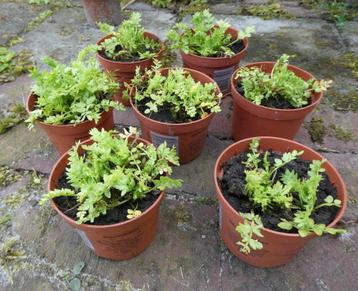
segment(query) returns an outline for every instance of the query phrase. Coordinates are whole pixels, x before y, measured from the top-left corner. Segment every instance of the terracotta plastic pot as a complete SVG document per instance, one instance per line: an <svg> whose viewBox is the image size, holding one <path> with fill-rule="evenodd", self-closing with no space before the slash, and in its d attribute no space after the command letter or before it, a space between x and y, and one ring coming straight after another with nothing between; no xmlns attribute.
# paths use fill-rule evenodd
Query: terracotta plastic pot
<svg viewBox="0 0 358 291"><path fill-rule="evenodd" d="M232 253L240 259L249 264L256 267L274 267L286 264L294 258L294 257L306 243L317 236L313 234L303 238L296 234L291 234L275 231L265 228L261 231L264 237L257 238L263 245L263 249L254 251L247 255L240 251L240 246L236 244L240 239L239 235L235 230L236 226L244 221L242 217L226 200L221 191L218 181L223 175L223 165L234 156L243 151L248 150L251 139L245 139L229 146L218 158L215 166L214 175L217 196L220 206L220 235L226 245ZM263 150L273 149L275 151L284 153L285 152L295 150L304 150L304 154L300 157L306 160L321 160L325 158L310 148L293 141L285 139L273 137L259 137L260 141L260 149ZM342 201L342 205L335 218L329 225L329 227L334 227L344 214L347 202L347 195L345 185L340 175L331 163L326 161L323 165L330 180L337 188L338 198Z"/></svg>
<svg viewBox="0 0 358 291"><path fill-rule="evenodd" d="M103 22L114 25L118 25L122 22L121 11L121 6L120 1L116 0L82 0L83 5L85 13L87 20L92 26L96 26L96 22Z"/></svg>
<svg viewBox="0 0 358 291"><path fill-rule="evenodd" d="M238 68L240 60L244 57L248 48L248 40L246 37L243 41L244 47L240 52L235 55L231 57L207 57L191 54L187 54L182 51L180 52L183 60L183 67L194 69L203 73L211 77L219 86L223 94L230 93L230 78L234 71ZM227 33L231 34L233 38L237 38L238 31L233 28L228 28Z"/></svg>
<svg viewBox="0 0 358 291"><path fill-rule="evenodd" d="M130 101L134 112L141 125L142 135L145 139L150 141L156 146L166 141L168 146L175 146L180 160L180 164L185 164L197 158L202 152L208 132L208 128L213 117L213 113L211 113L202 119L190 122L177 124L157 121L146 116L139 111L134 104L132 98ZM200 72L190 69L183 69L190 73L194 80L203 83L212 83L214 81L206 75ZM167 75L169 68L161 69L162 75ZM220 90L217 84L217 94L220 94Z"/></svg>
<svg viewBox="0 0 358 291"><path fill-rule="evenodd" d="M234 102L232 118L232 135L235 141L246 138L263 135L270 136L275 136L284 138L293 139L307 115L318 105L324 93L313 93L309 105L298 109L276 109L254 104L246 99L237 91L236 87L238 80L235 80L235 76L237 72L235 72L231 78L231 91ZM246 65L245 67L260 67L264 72L271 73L273 67L276 62L258 62ZM308 80L314 78L311 74L295 66L289 65L288 68L296 74L296 75L304 80Z"/></svg>
<svg viewBox="0 0 358 291"><path fill-rule="evenodd" d="M101 114L101 118L97 124L93 121L87 121L79 123L75 125L53 125L44 123L40 121L36 122L41 129L46 132L50 140L54 145L60 156L63 154L73 146L76 142L85 140L90 137L89 133L90 129L95 128L108 130L113 129L114 125L113 116L113 109L110 110ZM34 109L36 101L36 96L32 93L28 98L26 106L28 113L30 113Z"/></svg>
<svg viewBox="0 0 358 291"><path fill-rule="evenodd" d="M147 68L150 68L153 64L153 59L147 59L138 61L130 62L125 62L113 61L105 58L99 54L97 54L97 58L100 63L105 70L106 71L112 73L116 78L120 84L119 91L114 95L114 99L122 103L126 106L130 106L129 100L124 100L122 97L122 93L125 88L123 83L130 83L133 78L135 74L136 67L139 66L141 71L143 71ZM160 59L163 52L163 44L159 38L155 35L149 32L144 32L145 36L149 38L153 39L161 43L161 49L155 57L155 59ZM99 45L107 39L111 38L113 35L108 35L97 42L97 45Z"/></svg>
<svg viewBox="0 0 358 291"><path fill-rule="evenodd" d="M85 244L95 252L95 254L101 257L114 260L124 260L132 258L144 251L152 242L156 234L160 209L160 205L164 196L164 192L161 192L160 195L152 205L138 217L119 223L108 225L77 224L75 220L65 215L58 207L54 201L52 201L52 206L61 217L78 232ZM51 172L48 187L49 192L56 189L58 181L67 166L69 157L67 152L60 158L54 166ZM81 143L87 145L94 142L91 140L87 140ZM138 142L142 142L145 144L150 144L143 139L137 138ZM79 153L85 152L81 147Z"/></svg>

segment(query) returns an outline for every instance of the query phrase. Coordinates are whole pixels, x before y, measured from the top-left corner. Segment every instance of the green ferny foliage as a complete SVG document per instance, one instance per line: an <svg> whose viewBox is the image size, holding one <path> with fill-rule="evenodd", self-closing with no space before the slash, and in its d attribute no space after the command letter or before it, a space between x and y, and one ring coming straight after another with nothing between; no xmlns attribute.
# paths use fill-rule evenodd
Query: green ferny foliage
<svg viewBox="0 0 358 291"><path fill-rule="evenodd" d="M245 173L246 177L246 187L247 195L249 195L250 199L264 211L272 208L276 206L287 208L291 208L293 199L290 185L284 184L280 180L273 182L276 176L277 170L292 161L296 159L297 156L303 154L303 151L298 152L297 150L283 154L282 159L275 159L275 163L272 167L268 160L268 152L265 152L263 159L263 167L260 166L259 151L258 153L259 141L254 138L250 145L251 152L247 155L248 159L245 165L246 167Z"/></svg>
<svg viewBox="0 0 358 291"><path fill-rule="evenodd" d="M78 154L79 144L75 145L70 153L68 166L66 170L67 176L72 189L56 189L44 195L40 202L41 205L48 200L56 197L69 196L74 196L78 202L77 223L92 222L101 215L105 215L109 209L116 207L127 202L134 202L145 198L147 194L155 190L163 191L167 188L173 188L180 187L182 181L169 178L172 173L171 164L179 165L178 158L175 148L169 149L165 142L156 148L152 144L146 145L132 141L128 138L133 135L133 130L119 135L114 131L100 131L95 128L89 132L94 143L90 145L82 145L86 156Z"/></svg>
<svg viewBox="0 0 358 291"><path fill-rule="evenodd" d="M325 198L325 203L316 206L317 196L317 189L322 178L321 173L325 172L321 166L325 161L313 161L310 166L308 173L309 178L300 182L296 173L288 171L282 176L282 179L286 185L290 185L292 192L298 193L300 209L295 213L293 221L288 221L284 219L278 225L280 228L288 230L295 228L297 229L300 236L304 237L313 232L318 235L322 235L324 233L336 234L345 232L341 229L336 229L328 227L323 224L316 224L312 218L310 217L313 211L319 208L330 206L340 207L342 202L338 199L334 199L331 195Z"/></svg>
<svg viewBox="0 0 358 291"><path fill-rule="evenodd" d="M284 218L277 226L286 230L297 229L299 236L304 237L312 233L319 235L324 233L337 234L345 232L344 230L332 228L322 224L316 224L311 216L314 211L322 207L340 207L342 202L338 199L334 199L330 194L325 198L324 203L317 205L317 191L322 178L322 173L325 171L322 165L325 161L314 160L310 165L307 178L299 178L295 171L286 170L279 178L276 171L296 159L304 151L294 151L284 153L281 159L275 159L272 166L268 160L269 151L259 153L259 140L255 137L250 144L250 151L247 155L247 161L245 162L246 188L245 186L246 194L256 207L261 208L263 213L279 208L284 209L292 209L296 210L292 222ZM239 224L236 229L240 234L242 240L238 244L242 246L243 253L249 253L251 249L259 249L263 247L255 241L251 242L253 233L259 236L262 225L261 221L252 214L247 213L243 215L245 219L244 224Z"/></svg>
<svg viewBox="0 0 358 291"><path fill-rule="evenodd" d="M319 81L312 79L306 81L295 75L295 73L288 69L288 63L289 55L283 54L275 64L270 74L263 71L258 67L252 67L250 68L244 67L239 70L235 78L240 80L244 90L244 97L255 104L260 105L265 100L274 98L287 100L294 108L299 108L308 104L312 95L312 93L325 91L331 85L332 81L327 81L323 80Z"/></svg>
<svg viewBox="0 0 358 291"><path fill-rule="evenodd" d="M169 4L171 4L172 0L151 0L151 2L150 0L151 4L157 7L164 8L168 7Z"/></svg>
<svg viewBox="0 0 358 291"><path fill-rule="evenodd" d="M42 5L51 3L50 2L50 0L29 0L29 4Z"/></svg>
<svg viewBox="0 0 358 291"><path fill-rule="evenodd" d="M159 51L161 46L160 42L145 36L144 32L145 32L144 28L140 25L141 19L141 14L137 12L133 12L128 20L124 20L116 32L114 27L105 23L98 23L100 30L106 34L112 36L100 44L99 50L104 52L107 57L113 60L127 60L132 61L133 58L146 59L154 58Z"/></svg>
<svg viewBox="0 0 358 291"><path fill-rule="evenodd" d="M50 67L50 71L40 71L35 69L30 73L35 82L33 91L37 98L35 107L26 121L29 123L29 128L33 127L34 122L38 120L48 124L76 124L88 120L98 122L103 111L107 111L112 107L119 110L123 110L123 106L117 102L111 100L111 96L118 88L118 83L110 76L104 73L100 67L94 56L97 46L89 46L82 50L74 61L69 66L60 63L49 57L44 57L44 62Z"/></svg>
<svg viewBox="0 0 358 291"><path fill-rule="evenodd" d="M192 27L184 23L178 23L169 31L167 36L173 49L180 49L187 53L201 56L212 57L222 56L229 57L235 54L231 48L233 44L245 38L250 37L255 30L255 27L248 27L243 31L239 31L237 38L233 39L231 35L226 32L230 25L230 24L222 20L217 21L207 8L205 11L194 13L192 20Z"/></svg>
<svg viewBox="0 0 358 291"><path fill-rule="evenodd" d="M219 105L221 94L217 94L215 83L204 83L196 82L190 74L181 68L169 69L167 77L161 74L158 63L150 70L146 70L143 75L137 68L136 74L131 86L129 86L129 92L135 91L134 100L136 105L140 102L145 102L145 114L157 113L160 109L165 108L170 112L174 120L178 123L191 121L203 118L212 112L220 112L221 110Z"/></svg>
<svg viewBox="0 0 358 291"><path fill-rule="evenodd" d="M241 240L236 243L241 246L240 251L248 255L252 250L258 250L263 248L262 243L253 237L254 235L259 237L263 237L261 232L263 225L260 216L256 215L253 213L239 213L244 218L244 222L238 224L235 230L240 234Z"/></svg>

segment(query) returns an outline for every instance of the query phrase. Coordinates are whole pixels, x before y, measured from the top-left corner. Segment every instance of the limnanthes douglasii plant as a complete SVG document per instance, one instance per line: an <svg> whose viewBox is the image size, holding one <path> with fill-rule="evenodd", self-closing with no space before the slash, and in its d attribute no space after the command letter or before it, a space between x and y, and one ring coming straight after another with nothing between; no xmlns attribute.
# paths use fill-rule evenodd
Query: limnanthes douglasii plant
<svg viewBox="0 0 358 291"><path fill-rule="evenodd" d="M177 23L168 33L168 38L173 49L182 49L186 54L190 53L196 55L208 57L229 57L238 53L233 51L233 46L237 43L250 36L255 31L255 27L248 27L243 31L239 31L237 38L233 39L231 35L226 32L230 25L230 24L222 20L217 21L212 14L207 10L195 13L192 19L192 27L184 23Z"/></svg>
<svg viewBox="0 0 358 291"><path fill-rule="evenodd" d="M162 111L170 112L171 118L174 123L182 123L197 120L205 117L212 112L220 112L219 101L220 103L221 93L217 94L215 83L207 83L203 84L194 80L190 73L181 68L174 68L169 70L167 76L162 75L159 68L160 64L156 63L150 70L146 70L143 75L137 68L136 74L128 91L135 92L133 100L137 107L144 108L143 113L149 116Z"/></svg>
<svg viewBox="0 0 358 291"><path fill-rule="evenodd" d="M308 104L313 93L317 93L327 90L330 86L332 82L323 80L320 81L312 79L306 81L299 77L288 68L289 62L289 55L283 54L276 62L270 74L263 71L258 67L242 67L238 72L235 78L239 80L244 91L244 97L255 104L259 105L263 104L269 100L275 99L288 101L291 106L295 108L299 108Z"/></svg>
<svg viewBox="0 0 358 291"><path fill-rule="evenodd" d="M74 125L84 121L93 121L98 122L103 111L108 111L111 107L123 111L123 106L117 102L111 100L112 94L118 89L118 83L102 71L94 56L96 50L96 46L88 46L80 52L78 56L70 65L62 64L55 60L49 57L44 57L44 63L50 67L49 71L40 71L37 69L32 70L31 76L35 81L33 88L33 93L37 96L35 107L27 120L31 129L35 121L40 121L49 124L55 125L72 124Z"/></svg>
<svg viewBox="0 0 358 291"><path fill-rule="evenodd" d="M116 61L133 61L147 59L155 57L160 50L161 44L157 41L144 35L145 30L141 25L141 15L137 12L133 12L128 20L124 20L116 32L114 27L105 23L98 23L100 30L106 34L112 36L101 43L99 47L99 52L103 54L108 59Z"/></svg>
<svg viewBox="0 0 358 291"><path fill-rule="evenodd" d="M323 233L336 234L344 232L344 230L332 228L320 223L316 223L311 216L318 209L322 207L341 207L341 201L330 195L326 196L323 203L318 203L317 196L318 187L322 179L322 173L326 171L322 166L325 160L313 160L309 166L306 178L300 178L294 170L286 169L279 177L278 170L296 159L304 152L295 150L293 151L284 153L281 158L276 158L273 163L269 161L269 151L259 153L259 139L253 139L250 145L250 151L247 155L247 160L245 163L245 173L246 177L245 194L253 204L255 208L263 213L268 213L272 210L279 209L291 210L293 214L291 219L283 219L276 225L281 229L290 231L294 228L302 238L312 233L321 236ZM261 229L263 228L263 224L259 215L252 213L241 213L244 218L244 222L239 224L236 229L239 233L242 239L237 243L242 246L241 251L248 254L253 248L254 250L263 248L262 243L258 240L253 238L253 236L262 237Z"/></svg>
<svg viewBox="0 0 358 291"><path fill-rule="evenodd" d="M156 148L151 144L146 145L136 141L133 129L122 134L112 131L106 131L93 128L90 132L94 144L81 146L85 151L84 156L78 153L79 144L75 145L69 154L69 162L66 171L67 179L71 187L54 190L44 195L39 204L43 204L48 200L58 197L71 196L75 197L77 202L77 223L93 222L98 217L106 214L108 210L129 202L135 202L145 198L149 193L157 190L162 191L168 188L179 187L183 181L171 179L172 169L171 164L179 165L178 159L175 148L170 149L164 142ZM135 218L141 214L139 210L128 208L128 219ZM132 135L134 140L129 139Z"/></svg>

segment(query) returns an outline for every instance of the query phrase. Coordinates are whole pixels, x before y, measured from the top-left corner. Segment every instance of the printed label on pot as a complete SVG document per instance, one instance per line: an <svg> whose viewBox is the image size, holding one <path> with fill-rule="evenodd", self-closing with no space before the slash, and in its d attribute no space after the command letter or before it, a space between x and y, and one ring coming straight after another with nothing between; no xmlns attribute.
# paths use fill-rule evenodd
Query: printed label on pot
<svg viewBox="0 0 358 291"><path fill-rule="evenodd" d="M214 81L216 81L221 90L221 91L225 92L225 91L229 90L229 83L231 76L232 75L234 71L234 67L229 67L229 68L221 70L218 70L214 71L213 76Z"/></svg>
<svg viewBox="0 0 358 291"><path fill-rule="evenodd" d="M179 154L179 140L178 136L171 136L163 135L150 131L151 138L152 142L156 147L164 142L166 142L168 147L172 147L175 146L177 154Z"/></svg>
<svg viewBox="0 0 358 291"><path fill-rule="evenodd" d="M85 232L82 231L78 229L76 229L77 232L82 239L85 245L91 249L94 250L94 248L92 244L85 233Z"/></svg>

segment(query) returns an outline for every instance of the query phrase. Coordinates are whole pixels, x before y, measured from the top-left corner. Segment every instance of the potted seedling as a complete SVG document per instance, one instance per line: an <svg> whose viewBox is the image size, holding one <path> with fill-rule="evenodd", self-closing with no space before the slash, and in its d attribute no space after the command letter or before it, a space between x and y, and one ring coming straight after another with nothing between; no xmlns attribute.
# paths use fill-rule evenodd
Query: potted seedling
<svg viewBox="0 0 358 291"><path fill-rule="evenodd" d="M195 13L192 19L192 27L184 23L178 23L168 32L168 39L171 43L172 48L179 49L183 60L184 67L192 68L206 74L215 80L224 94L229 91L230 78L232 74L238 66L240 61L245 54L248 48L248 39L255 30L255 27L248 27L243 31L236 30L223 20L217 21L207 9L203 11Z"/></svg>
<svg viewBox="0 0 358 291"><path fill-rule="evenodd" d="M117 0L82 0L82 2L87 20L91 25L95 26L97 22L105 22L114 25L119 25L122 19L121 14L121 1Z"/></svg>
<svg viewBox="0 0 358 291"><path fill-rule="evenodd" d="M30 73L35 82L32 91L27 101L27 110L29 114L28 121L30 130L36 123L45 131L60 155L67 151L76 141L81 140L88 139L89 135L89 130L94 127L109 129L113 129L113 112L112 108L123 109L122 105L112 100L112 95L118 88L116 81L112 79L102 71L95 58L93 52L95 48L91 45L81 51L76 59L69 65L62 64L49 57L44 57L44 63L50 67L49 71L40 71L36 68Z"/></svg>
<svg viewBox="0 0 358 291"><path fill-rule="evenodd" d="M289 56L284 54L279 58L277 62L262 62L252 63L238 69L233 75L231 79L231 91L234 102L232 122L232 133L234 140L239 140L244 138L262 135L282 137L292 139L296 134L305 118L319 103L325 90L330 86L331 81L317 80L309 73L297 67L288 64Z"/></svg>
<svg viewBox="0 0 358 291"><path fill-rule="evenodd" d="M211 78L204 74L191 69L173 68L166 68L160 69L157 63L154 67L143 74L137 69L136 75L128 89L129 94L132 107L136 116L140 122L142 131L143 137L156 145L158 145L165 141L171 146L175 146L180 158L182 164L190 162L198 156L202 151L213 114L220 111L220 99L222 95L219 88Z"/></svg>
<svg viewBox="0 0 358 291"><path fill-rule="evenodd" d="M242 260L256 267L273 267L282 265L290 261L308 241L325 233L337 234L345 231L334 227L343 215L346 208L347 198L346 190L343 180L332 164L325 160L320 154L305 146L290 140L273 137L260 137L251 139L245 139L230 146L221 154L216 163L214 176L217 194L220 204L220 233L223 240L230 251Z"/></svg>
<svg viewBox="0 0 358 291"><path fill-rule="evenodd" d="M122 23L120 27L116 30L110 25L103 23L98 24L102 32L103 32L107 35L98 42L98 51L97 58L105 70L115 75L120 84L119 91L115 94L114 98L129 107L129 100L122 100L122 92L124 88L124 83L129 83L134 76L136 67L140 67L141 71L152 66L154 58L159 59L162 53L163 45L159 38L155 35L149 32L146 32L140 23L141 19L141 14L136 12L131 14L130 18Z"/></svg>
<svg viewBox="0 0 358 291"><path fill-rule="evenodd" d="M181 186L181 180L173 180L169 176L172 172L171 165L179 165L178 158L174 149L169 149L164 142L157 148L148 142L137 137L132 129L121 134L111 131L99 130L95 128L90 131L91 139L77 144L57 161L51 172L48 186L49 192L41 199L40 204L44 204L47 200L51 200L52 206L65 221L77 230L84 241L98 256L110 259L121 260L132 258L146 249L155 237L157 228L160 205L166 188L173 188Z"/></svg>

